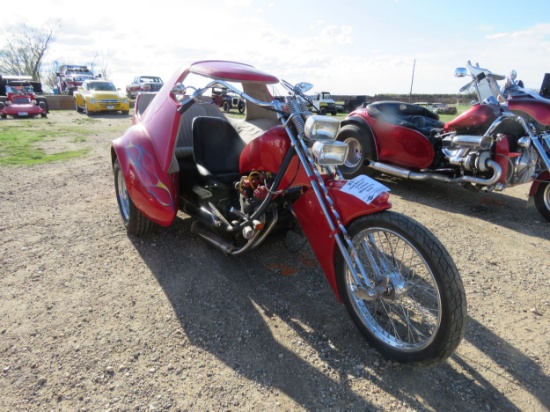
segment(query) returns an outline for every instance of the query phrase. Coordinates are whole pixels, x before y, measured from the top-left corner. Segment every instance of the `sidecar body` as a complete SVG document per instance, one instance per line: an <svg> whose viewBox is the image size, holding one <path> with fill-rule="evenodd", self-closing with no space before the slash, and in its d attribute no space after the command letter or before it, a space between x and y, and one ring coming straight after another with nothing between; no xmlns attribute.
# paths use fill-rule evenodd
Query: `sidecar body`
<svg viewBox="0 0 550 412"><path fill-rule="evenodd" d="M427 168L432 164L435 155L434 146L435 141L433 137L444 125L439 119L438 115L423 107L406 103L381 101L373 103L357 109L349 114L347 118L342 122L342 126L350 124L358 124L369 132L374 142L375 149L374 158L379 161L401 166L410 169L422 169Z"/></svg>
<svg viewBox="0 0 550 412"><path fill-rule="evenodd" d="M137 100L131 127L120 137L112 142L111 156L113 165L117 159L120 165L129 197L135 206L145 217L162 226L169 226L174 220L180 206L179 191L179 180L186 177L186 159L192 146L192 122L195 117L204 116L226 118L217 106L206 99L203 104L195 104L181 116L177 110L185 96L181 93L186 85L202 86L214 79L224 80L241 86L242 90L249 95L260 100L268 101L272 99L268 86L279 82L276 77L245 64L226 61L200 61L177 70L163 86L159 92L152 95L141 94ZM252 139L278 123L274 112L256 106L247 108L245 118L234 125L240 134Z"/></svg>

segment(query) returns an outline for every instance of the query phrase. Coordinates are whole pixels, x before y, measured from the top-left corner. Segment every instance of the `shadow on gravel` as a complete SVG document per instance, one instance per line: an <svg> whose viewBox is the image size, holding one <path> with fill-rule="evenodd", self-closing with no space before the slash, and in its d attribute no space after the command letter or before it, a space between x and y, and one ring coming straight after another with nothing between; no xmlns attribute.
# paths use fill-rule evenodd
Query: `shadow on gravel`
<svg viewBox="0 0 550 412"><path fill-rule="evenodd" d="M419 182L386 176L378 176L377 179L391 189L391 195L398 196L406 200L449 212L475 217L493 224L528 235L550 240L550 222L546 221L544 217L540 215L535 206L528 206L528 196L519 198L509 195L511 189L506 189L501 192L474 192L465 189L459 185L434 181L424 182ZM528 193L529 183L516 188L525 190L521 192Z"/></svg>
<svg viewBox="0 0 550 412"><path fill-rule="evenodd" d="M477 409L498 410L513 410L517 409L493 385L474 369L478 366L475 359L464 359L455 354L452 359L467 370L467 375L452 367L452 361L430 368L420 369L403 367L386 362L369 346L350 321L343 306L337 300L323 274L306 247L298 253L291 253L280 243L267 244L241 257L229 257L199 240L190 231L191 219L177 219L174 225L146 238L131 240L168 298L179 321L188 344L213 355L242 377L255 382L267 391L281 391L307 410L372 410L382 407L376 400L377 393L386 392L396 400L388 409L407 405L415 410L435 410L458 411ZM489 347L496 356L495 361L504 367L510 358L517 364L528 365L533 374L539 373L537 365L479 323L469 326L466 339L483 352ZM544 388L550 387L547 376L538 384L531 376L514 376L545 405L550 407ZM218 376L220 370L209 370L209 380L220 383L226 375ZM184 362L195 362L188 358Z"/></svg>

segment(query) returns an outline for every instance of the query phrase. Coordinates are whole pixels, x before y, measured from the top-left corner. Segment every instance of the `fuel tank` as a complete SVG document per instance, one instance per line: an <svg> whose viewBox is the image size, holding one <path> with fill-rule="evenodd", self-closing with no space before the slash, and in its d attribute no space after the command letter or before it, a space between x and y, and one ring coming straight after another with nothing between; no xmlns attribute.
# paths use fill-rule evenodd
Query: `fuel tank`
<svg viewBox="0 0 550 412"><path fill-rule="evenodd" d="M501 114L501 110L499 106L490 104L476 104L466 111L452 120L446 123L444 127L444 131L477 131L483 134L487 129Z"/></svg>
<svg viewBox="0 0 550 412"><path fill-rule="evenodd" d="M550 100L541 98L542 99L535 99L531 97L512 97L508 102L508 106L511 111L519 115L525 113L542 125L546 126L550 126Z"/></svg>
<svg viewBox="0 0 550 412"><path fill-rule="evenodd" d="M283 126L276 126L266 131L263 135L256 138L246 145L240 157L239 168L241 173L245 173L256 170L268 171L275 174L279 171L283 162L285 156L291 146L289 138Z"/></svg>

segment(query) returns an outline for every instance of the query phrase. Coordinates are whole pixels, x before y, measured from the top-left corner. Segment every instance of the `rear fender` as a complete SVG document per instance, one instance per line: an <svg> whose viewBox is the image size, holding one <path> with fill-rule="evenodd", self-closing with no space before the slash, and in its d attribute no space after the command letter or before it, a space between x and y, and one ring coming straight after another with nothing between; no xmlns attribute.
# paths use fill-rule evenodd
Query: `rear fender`
<svg viewBox="0 0 550 412"><path fill-rule="evenodd" d="M111 154L113 163L118 158L122 170L129 195L138 210L145 216L154 222L162 226L169 226L174 221L178 208L178 193L177 174L169 174L164 172L158 159L149 135L144 127L140 125L134 125L121 137L113 141Z"/></svg>
<svg viewBox="0 0 550 412"><path fill-rule="evenodd" d="M546 181L550 181L550 172L548 171L543 171L542 173L537 176L530 187L529 196L531 198L535 195L539 188L540 184Z"/></svg>
<svg viewBox="0 0 550 412"><path fill-rule="evenodd" d="M309 190L293 204L292 209L322 268L328 281L339 300L341 301L336 282L335 263L335 257L339 250L334 236L320 206L313 190ZM367 204L353 195L340 191L347 180L325 182L326 186L344 225L346 226L358 217L383 211L391 207L391 203L387 201L387 196L377 198L371 204Z"/></svg>

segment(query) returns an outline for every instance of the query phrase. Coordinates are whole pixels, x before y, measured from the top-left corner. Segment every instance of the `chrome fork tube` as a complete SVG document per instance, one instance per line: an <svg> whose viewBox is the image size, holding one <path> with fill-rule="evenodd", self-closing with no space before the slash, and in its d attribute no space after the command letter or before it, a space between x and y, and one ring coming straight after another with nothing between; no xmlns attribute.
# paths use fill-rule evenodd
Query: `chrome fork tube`
<svg viewBox="0 0 550 412"><path fill-rule="evenodd" d="M329 225L330 229L347 264L357 285L362 285L354 265L356 265L359 269L364 282L369 288L373 287L366 274L364 268L359 259L358 253L351 240L343 224L325 185L309 153L309 151L303 140L295 137L289 125L290 121L297 115L292 114L286 122L282 122L285 129L310 181L316 197ZM325 203L325 198L332 211L332 216ZM346 247L345 242L351 251L352 257ZM342 236L337 235L339 230ZM279 114L281 121L283 116Z"/></svg>

